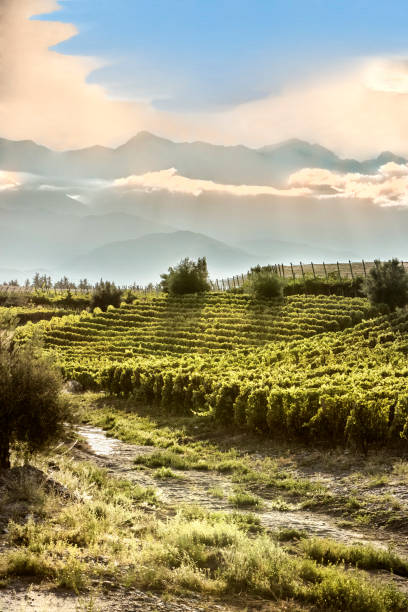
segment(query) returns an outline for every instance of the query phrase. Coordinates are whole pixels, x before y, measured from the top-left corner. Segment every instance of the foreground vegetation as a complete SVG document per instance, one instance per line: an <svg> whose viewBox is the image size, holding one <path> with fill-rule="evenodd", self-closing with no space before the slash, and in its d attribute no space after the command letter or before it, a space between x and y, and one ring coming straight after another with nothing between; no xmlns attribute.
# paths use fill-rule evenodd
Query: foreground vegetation
<svg viewBox="0 0 408 612"><path fill-rule="evenodd" d="M221 602L242 606L242 598L255 597L259 600L287 600L299 603L297 609L334 610L354 612L401 611L407 609L408 599L394 588L378 581L363 570L392 572L406 576L407 562L395 553L381 551L372 547L339 545L334 541L309 539L295 530L269 532L263 528L257 516L244 510L227 512L206 510L197 506L171 506L160 501L153 489L109 476L107 471L88 462L73 460L63 447L57 454L37 458L37 465L66 488L63 496L33 482L29 475L21 477L3 502L9 509L18 500L25 500L25 511L31 517L22 522L18 514L9 522L7 535L9 550L0 558L0 575L4 587L18 577L29 576L36 580L81 592L100 583L109 584L110 588L135 586L175 595L197 592L203 597L215 597ZM170 438L178 433L171 429L152 428L152 432ZM239 596L239 604L234 604L234 596ZM88 409L88 415L97 413Z"/></svg>
<svg viewBox="0 0 408 612"><path fill-rule="evenodd" d="M278 281L260 275L249 294L238 292L176 295L178 268L162 278L167 294L145 296L122 292L110 283L99 283L85 311L75 311L69 298L63 307L26 305L0 309L1 344L0 425L0 467L8 468L10 447L15 467L60 433L67 414L75 414L76 421L101 427L110 435L129 444L122 459L95 457L66 425L65 441L50 454L36 455L36 468L2 469L0 480L0 584L5 588L23 576L82 593L99 585L123 589L133 586L175 596L193 592L238 607L250 599L286 602L296 610L392 611L408 610L408 598L393 586L408 577L408 564L403 546L392 549L392 534L406 533L406 464L402 459L408 433L408 395L406 390L408 343L408 314L401 296L408 286L398 263L377 269L379 296L389 295L385 287L390 277L398 276L401 290L390 305L382 306L375 298L316 295L285 295ZM66 379L73 379L90 392L58 398L61 382L58 365ZM317 537L306 521L306 512L319 514L332 537ZM365 531L372 543L346 544L342 528ZM196 268L206 282L205 261L193 267L184 261L182 294ZM306 529L294 528L289 519L303 516ZM374 529L380 529L388 548L375 541ZM287 514L286 526L273 517ZM353 447L351 455L344 455L344 444ZM353 452L361 450L368 460ZM194 497L194 486L202 492Z"/></svg>

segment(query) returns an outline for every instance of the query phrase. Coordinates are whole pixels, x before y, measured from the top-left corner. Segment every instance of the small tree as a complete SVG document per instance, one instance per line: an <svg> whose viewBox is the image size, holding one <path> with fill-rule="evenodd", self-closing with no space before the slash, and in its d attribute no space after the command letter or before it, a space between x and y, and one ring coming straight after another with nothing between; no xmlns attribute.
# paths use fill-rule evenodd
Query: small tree
<svg viewBox="0 0 408 612"><path fill-rule="evenodd" d="M172 295L180 295L192 293L201 293L209 290L210 286L208 280L208 274L206 258L204 257L198 259L196 262L187 258L183 259L176 267L170 267L167 273L161 275L162 280L161 283L162 290Z"/></svg>
<svg viewBox="0 0 408 612"><path fill-rule="evenodd" d="M258 298L283 298L283 283L279 276L270 272L264 271L253 272L250 280L245 283L244 288Z"/></svg>
<svg viewBox="0 0 408 612"><path fill-rule="evenodd" d="M96 284L92 295L91 304L92 308L98 307L105 311L108 306L111 305L119 308L123 291L112 282L108 281L104 281L101 279L99 283Z"/></svg>
<svg viewBox="0 0 408 612"><path fill-rule="evenodd" d="M366 283L366 294L370 301L374 305L385 304L393 311L398 307L404 307L408 302L408 274L398 259L394 259L382 263L376 260L375 265L369 272Z"/></svg>
<svg viewBox="0 0 408 612"><path fill-rule="evenodd" d="M3 332L0 338L0 468L10 468L10 450L17 444L21 445L28 454L42 449L46 446L60 434L67 416L67 408L60 398L60 393L62 386L62 374L57 370L49 357L45 357L40 354L39 350L28 346L23 347L13 346L12 338Z"/></svg>

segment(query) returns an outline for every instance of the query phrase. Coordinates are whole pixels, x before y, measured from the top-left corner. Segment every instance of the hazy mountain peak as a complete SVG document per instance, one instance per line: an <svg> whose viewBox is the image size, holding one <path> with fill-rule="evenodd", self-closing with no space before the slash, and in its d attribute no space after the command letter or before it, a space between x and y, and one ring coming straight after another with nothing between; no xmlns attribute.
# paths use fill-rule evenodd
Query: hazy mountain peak
<svg viewBox="0 0 408 612"><path fill-rule="evenodd" d="M134 145L145 145L155 143L163 143L174 144L173 142L167 139L158 136L148 131L140 131L138 133L123 144L116 148L116 151L131 147Z"/></svg>
<svg viewBox="0 0 408 612"><path fill-rule="evenodd" d="M380 164L384 164L390 162L394 162L400 164L404 164L408 161L406 159L400 156L396 155L390 151L383 151L378 155L376 159Z"/></svg>

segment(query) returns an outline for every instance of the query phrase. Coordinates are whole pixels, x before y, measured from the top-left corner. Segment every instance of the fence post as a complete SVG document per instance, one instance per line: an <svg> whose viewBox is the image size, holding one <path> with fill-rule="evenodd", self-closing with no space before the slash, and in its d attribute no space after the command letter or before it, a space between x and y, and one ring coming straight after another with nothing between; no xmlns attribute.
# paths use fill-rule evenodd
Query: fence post
<svg viewBox="0 0 408 612"><path fill-rule="evenodd" d="M305 279L305 275L303 267L302 262L300 262L300 265L302 273L303 280Z"/></svg>
<svg viewBox="0 0 408 612"><path fill-rule="evenodd" d="M282 275L284 279L285 277L285 270L283 262L281 265L282 267Z"/></svg>
<svg viewBox="0 0 408 612"><path fill-rule="evenodd" d="M328 277L328 276L325 263L323 260L323 266L325 274L326 280Z"/></svg>
<svg viewBox="0 0 408 612"><path fill-rule="evenodd" d="M314 266L312 261L311 264L311 265L314 278L316 278L316 276Z"/></svg>
<svg viewBox="0 0 408 612"><path fill-rule="evenodd" d="M350 260L349 261L349 265L351 274L351 278L354 279L353 269L352 268L352 264Z"/></svg>
<svg viewBox="0 0 408 612"><path fill-rule="evenodd" d="M365 277L367 277L366 268L365 263L363 258L362 262L364 274Z"/></svg>
<svg viewBox="0 0 408 612"><path fill-rule="evenodd" d="M295 280L295 275L292 263L290 263L292 275L294 282Z"/></svg>
<svg viewBox="0 0 408 612"><path fill-rule="evenodd" d="M341 280L341 274L338 260L337 262L337 266L338 274L339 279Z"/></svg>

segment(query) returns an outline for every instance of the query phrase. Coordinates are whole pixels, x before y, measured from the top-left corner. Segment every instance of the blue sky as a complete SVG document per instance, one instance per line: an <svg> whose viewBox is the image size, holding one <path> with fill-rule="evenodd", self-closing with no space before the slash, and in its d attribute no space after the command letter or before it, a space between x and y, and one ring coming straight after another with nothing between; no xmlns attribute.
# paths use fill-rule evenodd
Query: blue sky
<svg viewBox="0 0 408 612"><path fill-rule="evenodd" d="M59 53L97 56L111 64L89 75L88 81L103 84L111 95L151 101L156 108L182 112L219 109L278 93L285 85L318 75L361 57L404 55L408 49L408 13L407 0L380 1L375 0L101 0L66 0L60 2L62 10L51 15L43 15L37 18L74 23L79 30L79 35L57 46Z"/></svg>

